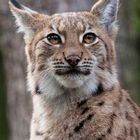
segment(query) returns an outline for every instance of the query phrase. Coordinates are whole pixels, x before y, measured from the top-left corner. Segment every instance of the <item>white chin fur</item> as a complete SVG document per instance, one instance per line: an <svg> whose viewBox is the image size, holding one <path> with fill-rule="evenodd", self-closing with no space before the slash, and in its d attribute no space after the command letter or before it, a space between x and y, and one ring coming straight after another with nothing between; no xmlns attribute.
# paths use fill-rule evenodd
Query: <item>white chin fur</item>
<svg viewBox="0 0 140 140"><path fill-rule="evenodd" d="M81 87L87 79L86 76L78 76L73 75L69 76L55 76L55 77L59 84L66 88L71 88L69 89L77 88Z"/></svg>
<svg viewBox="0 0 140 140"><path fill-rule="evenodd" d="M78 96L89 95L94 92L96 91L98 85L98 81L95 76L95 75L91 74L93 75L85 76L72 76L66 77L56 76L44 76L37 81L40 91L41 91L43 96L46 96L47 99L51 99L62 96L67 90L71 93L76 93L71 95Z"/></svg>

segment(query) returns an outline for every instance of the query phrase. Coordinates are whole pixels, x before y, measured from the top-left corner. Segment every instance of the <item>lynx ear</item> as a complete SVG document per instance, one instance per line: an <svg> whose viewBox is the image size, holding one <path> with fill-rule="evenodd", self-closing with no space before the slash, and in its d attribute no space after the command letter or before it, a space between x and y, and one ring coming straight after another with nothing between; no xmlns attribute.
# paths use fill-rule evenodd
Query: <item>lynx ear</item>
<svg viewBox="0 0 140 140"><path fill-rule="evenodd" d="M38 24L37 23L38 18L40 20L42 19L38 17L42 16L36 12L20 4L15 0L11 0L9 1L10 9L16 20L16 23L19 28L19 32L23 32L24 34L25 41L27 41L31 40L36 28L37 28Z"/></svg>
<svg viewBox="0 0 140 140"><path fill-rule="evenodd" d="M117 16L119 5L119 0L98 0L92 8L91 11L92 13L97 15L100 19L101 24L106 27L106 28L110 35L115 33L112 32L117 32L118 28L117 23Z"/></svg>

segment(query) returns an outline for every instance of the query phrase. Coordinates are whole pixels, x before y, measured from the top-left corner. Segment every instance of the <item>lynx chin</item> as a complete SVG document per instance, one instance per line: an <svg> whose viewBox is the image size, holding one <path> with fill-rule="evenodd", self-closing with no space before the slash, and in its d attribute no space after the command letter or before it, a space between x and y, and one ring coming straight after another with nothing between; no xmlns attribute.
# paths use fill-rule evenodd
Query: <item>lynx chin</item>
<svg viewBox="0 0 140 140"><path fill-rule="evenodd" d="M90 11L64 13L49 15L41 14L26 7L14 0L10 0L9 3L11 11L16 19L16 23L19 28L19 31L24 33L24 39L26 44L25 49L28 65L28 73L27 77L28 81L28 86L33 98L33 116L32 116L30 140L140 140L140 109L132 100L126 91L121 88L117 76L116 62L115 41L118 32L117 17L119 4L119 0L99 0L95 3Z"/></svg>

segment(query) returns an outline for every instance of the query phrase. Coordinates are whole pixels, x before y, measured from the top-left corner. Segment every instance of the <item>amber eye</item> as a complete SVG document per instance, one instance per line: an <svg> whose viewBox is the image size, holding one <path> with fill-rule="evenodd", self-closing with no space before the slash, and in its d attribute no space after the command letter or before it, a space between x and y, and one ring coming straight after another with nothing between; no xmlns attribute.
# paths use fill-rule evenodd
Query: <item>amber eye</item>
<svg viewBox="0 0 140 140"><path fill-rule="evenodd" d="M93 33L88 33L84 35L83 38L83 43L88 44L92 44L96 42L97 36Z"/></svg>
<svg viewBox="0 0 140 140"><path fill-rule="evenodd" d="M47 38L50 44L51 43L53 45L58 45L62 43L62 41L59 35L55 34L56 33L52 33L48 35Z"/></svg>

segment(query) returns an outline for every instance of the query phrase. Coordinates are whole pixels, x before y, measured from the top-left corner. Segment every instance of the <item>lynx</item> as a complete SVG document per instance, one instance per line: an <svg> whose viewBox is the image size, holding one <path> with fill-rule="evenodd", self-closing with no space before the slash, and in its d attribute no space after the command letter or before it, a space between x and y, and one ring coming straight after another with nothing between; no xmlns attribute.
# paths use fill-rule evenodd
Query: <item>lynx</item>
<svg viewBox="0 0 140 140"><path fill-rule="evenodd" d="M62 13L49 16L50 15L41 14L26 7L20 4L16 0L11 0L9 3L11 11L15 17L18 28L19 26L19 31L24 33L24 37L26 45L25 48L28 64L28 86L33 98L33 114L31 124L31 131L30 140L140 140L140 109L132 100L126 91L121 88L117 76L116 62L115 41L118 32L117 17L119 4L119 0L98 0L92 7L91 11L75 12Z"/></svg>

